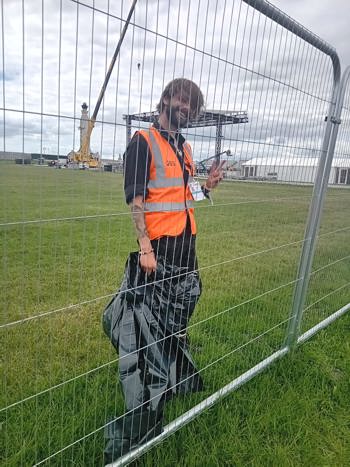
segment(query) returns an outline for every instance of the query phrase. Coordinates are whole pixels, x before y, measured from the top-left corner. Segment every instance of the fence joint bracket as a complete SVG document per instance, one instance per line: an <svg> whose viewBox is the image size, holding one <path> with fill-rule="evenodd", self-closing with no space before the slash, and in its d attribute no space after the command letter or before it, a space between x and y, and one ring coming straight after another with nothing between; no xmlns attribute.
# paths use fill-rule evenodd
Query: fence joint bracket
<svg viewBox="0 0 350 467"><path fill-rule="evenodd" d="M330 120L333 124L337 124L340 125L341 123L341 119L337 117L333 116L332 117L331 115ZM328 116L326 116L325 119L325 121L328 121Z"/></svg>

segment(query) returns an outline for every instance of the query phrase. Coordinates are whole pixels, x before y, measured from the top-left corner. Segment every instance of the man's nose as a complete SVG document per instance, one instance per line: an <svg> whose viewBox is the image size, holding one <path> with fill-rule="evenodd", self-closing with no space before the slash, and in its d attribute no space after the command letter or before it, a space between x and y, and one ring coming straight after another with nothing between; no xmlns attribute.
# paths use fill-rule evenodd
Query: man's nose
<svg viewBox="0 0 350 467"><path fill-rule="evenodd" d="M190 105L188 104L182 104L180 108L181 112L187 115L188 114L190 113Z"/></svg>

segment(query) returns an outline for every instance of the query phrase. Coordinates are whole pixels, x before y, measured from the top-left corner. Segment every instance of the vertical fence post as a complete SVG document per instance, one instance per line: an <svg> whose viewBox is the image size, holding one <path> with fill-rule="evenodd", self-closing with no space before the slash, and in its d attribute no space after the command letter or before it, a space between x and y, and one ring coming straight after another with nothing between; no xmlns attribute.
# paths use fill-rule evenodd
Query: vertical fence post
<svg viewBox="0 0 350 467"><path fill-rule="evenodd" d="M219 121L216 127L216 141L215 154L217 154L221 153L221 145L223 137L222 130L222 124L219 118Z"/></svg>
<svg viewBox="0 0 350 467"><path fill-rule="evenodd" d="M302 251L298 270L296 286L294 292L292 311L286 338L286 345L290 348L295 347L297 343L309 281L310 275L315 249L318 230L323 209L324 201L330 173L338 131L346 86L348 80L350 75L350 66L345 71L339 85L340 68L338 77L335 69L335 75L333 97L327 120L327 126L323 142L322 152L314 187L304 239Z"/></svg>
<svg viewBox="0 0 350 467"><path fill-rule="evenodd" d="M131 139L131 123L132 121L130 116L128 115L124 116L124 117L126 121L126 145L128 145L130 143Z"/></svg>

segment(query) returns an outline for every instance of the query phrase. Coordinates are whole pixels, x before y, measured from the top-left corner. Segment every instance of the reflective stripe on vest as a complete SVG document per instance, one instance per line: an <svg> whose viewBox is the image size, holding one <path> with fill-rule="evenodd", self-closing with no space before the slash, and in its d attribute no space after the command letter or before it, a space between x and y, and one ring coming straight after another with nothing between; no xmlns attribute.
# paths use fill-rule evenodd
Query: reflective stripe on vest
<svg viewBox="0 0 350 467"><path fill-rule="evenodd" d="M182 177L177 177L175 178L166 178L153 180L149 180L147 187L150 188L163 188L174 187L182 186L184 182Z"/></svg>
<svg viewBox="0 0 350 467"><path fill-rule="evenodd" d="M148 188L160 188L177 187L183 185L183 177L166 177L165 172L163 160L160 149L152 131L149 133L152 146L152 149L157 172L157 180L149 180L148 184Z"/></svg>
<svg viewBox="0 0 350 467"><path fill-rule="evenodd" d="M182 211L186 209L186 208L190 208L194 207L194 203L191 199L185 202L187 203L181 202L160 202L144 203L144 207L146 212L161 212Z"/></svg>

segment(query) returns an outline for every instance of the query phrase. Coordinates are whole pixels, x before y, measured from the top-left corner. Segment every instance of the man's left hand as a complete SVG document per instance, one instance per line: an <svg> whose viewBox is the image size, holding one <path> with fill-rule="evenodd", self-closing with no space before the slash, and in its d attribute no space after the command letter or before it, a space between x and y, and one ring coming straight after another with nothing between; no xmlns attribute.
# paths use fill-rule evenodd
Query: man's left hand
<svg viewBox="0 0 350 467"><path fill-rule="evenodd" d="M216 187L223 178L223 172L222 168L226 161L224 160L219 163L219 166L215 160L213 164L212 164L207 181L206 182L205 187L210 190Z"/></svg>

